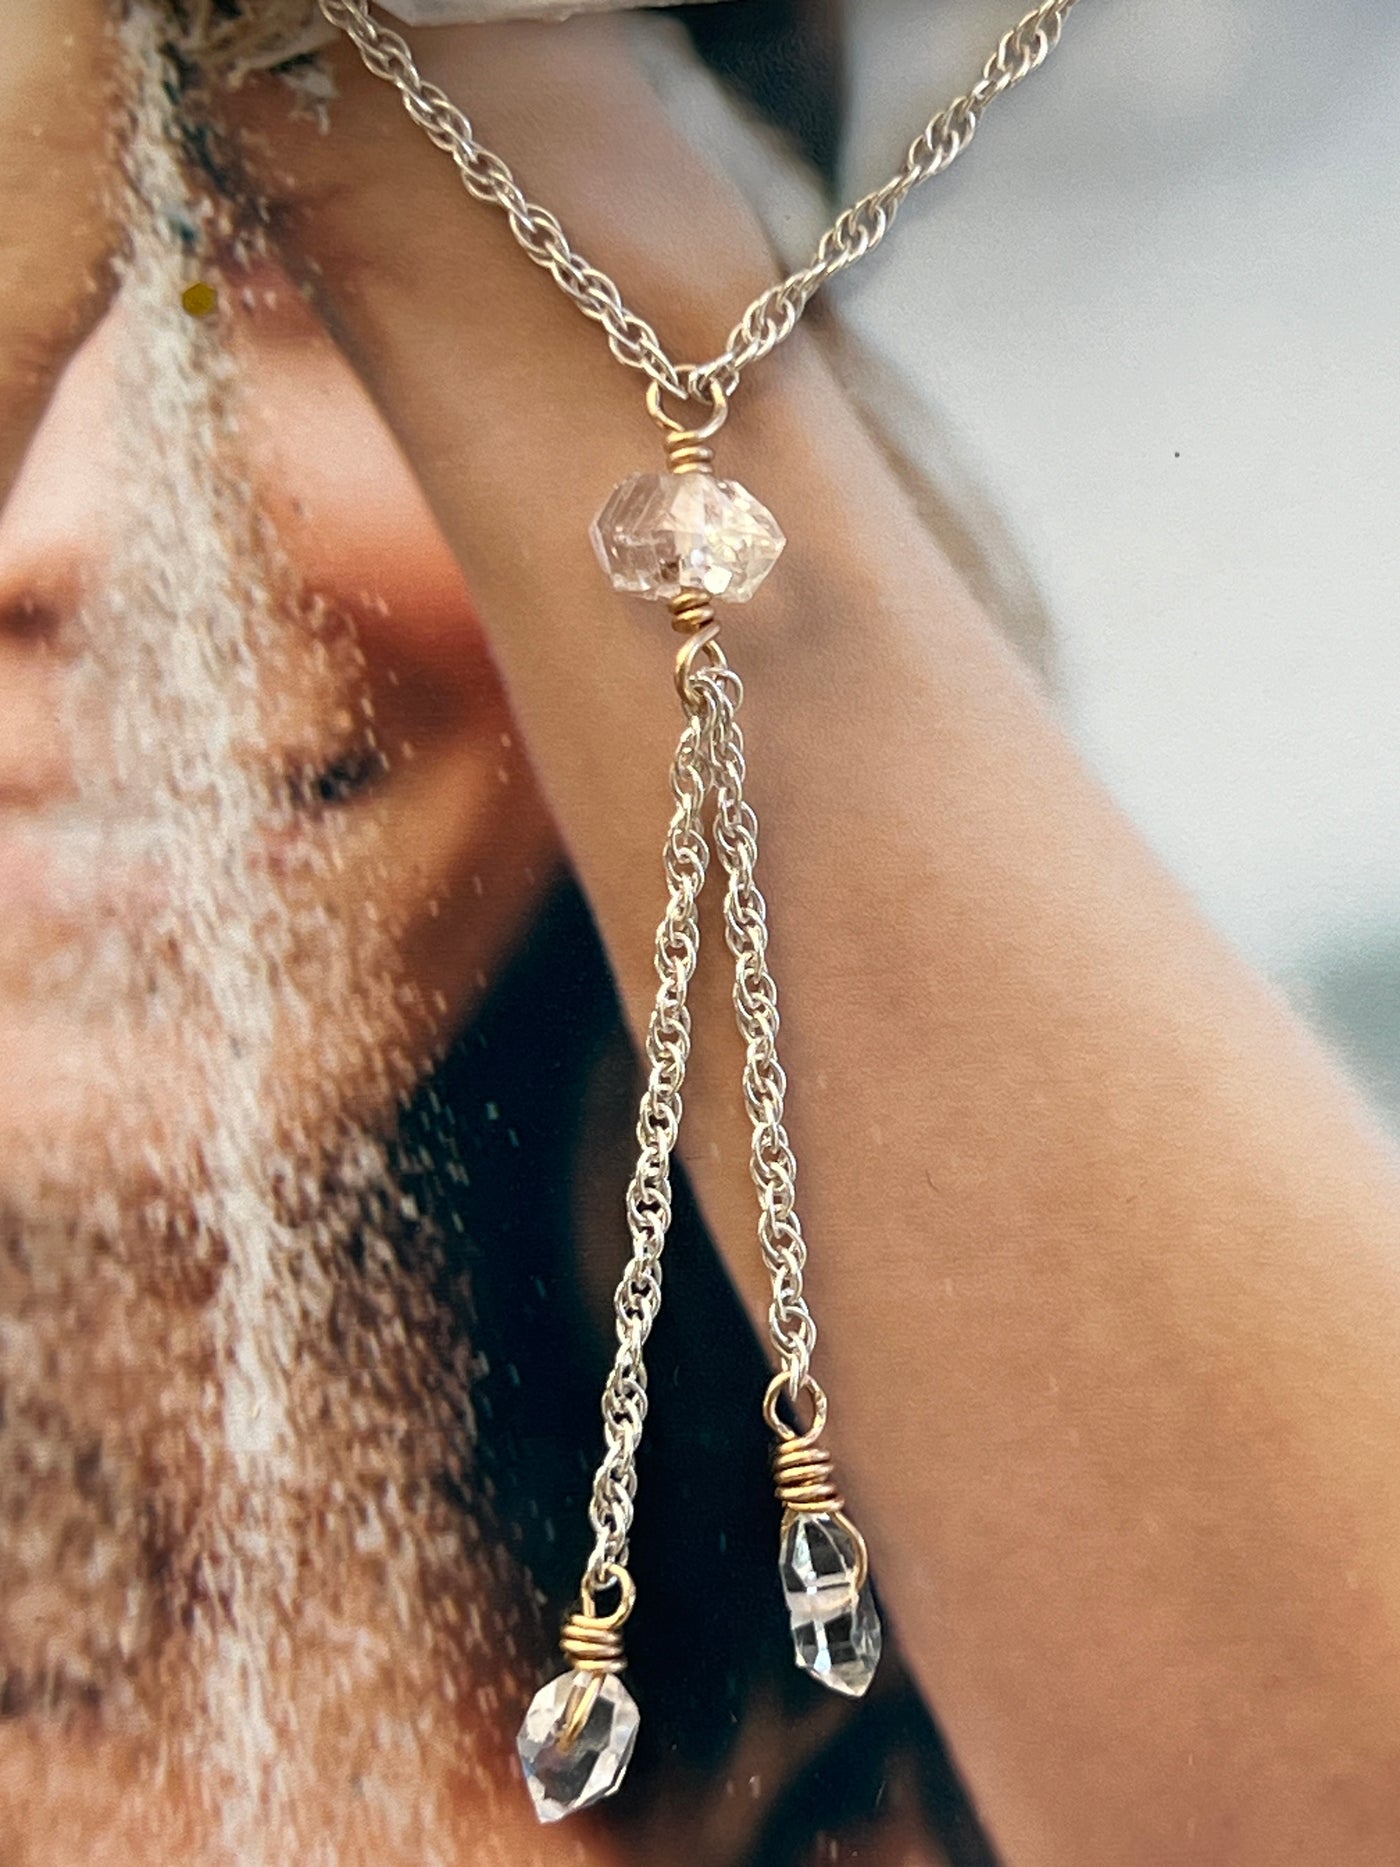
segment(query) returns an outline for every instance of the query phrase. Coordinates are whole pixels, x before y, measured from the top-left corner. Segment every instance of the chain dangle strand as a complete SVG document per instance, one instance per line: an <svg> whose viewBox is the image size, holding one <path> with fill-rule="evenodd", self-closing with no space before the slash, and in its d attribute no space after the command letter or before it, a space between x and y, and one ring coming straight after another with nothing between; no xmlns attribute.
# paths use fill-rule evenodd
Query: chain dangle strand
<svg viewBox="0 0 1400 1867"><path fill-rule="evenodd" d="M693 685L710 693L715 725L710 740L714 800L713 843L728 877L724 905L726 941L735 961L734 1007L745 1047L744 1098L752 1124L751 1173L759 1198L759 1244L772 1281L769 1330L780 1367L765 1396L764 1415L776 1439L772 1468L782 1515L779 1563L797 1663L834 1692L861 1697L874 1679L882 1648L882 1629L870 1589L868 1546L845 1510L829 1450L821 1443L827 1416L827 1397L810 1372L817 1330L803 1290L807 1251L796 1210L796 1160L784 1123L787 1081L778 1057L779 1016L777 987L768 960L767 908L757 883L758 821L745 796L746 764L738 715L743 693L741 681L715 643L709 664L695 674ZM784 1392L794 1410L805 1395L813 1409L808 1430L798 1434L777 1413Z"/></svg>
<svg viewBox="0 0 1400 1867"><path fill-rule="evenodd" d="M794 1405L809 1375L817 1328L802 1291L807 1251L796 1209L796 1160L784 1123L787 1082L777 1052L779 1025L777 987L767 960L768 933L766 904L756 882L757 819L744 794L746 770L738 711L743 692L741 682L716 645L717 663L696 677L710 692L717 725L712 740L715 797L714 840L728 878L724 904L726 940L736 965L733 1001L746 1051L742 1091L752 1126L750 1170L759 1198L758 1238L763 1258L773 1283L768 1329Z"/></svg>
<svg viewBox="0 0 1400 1867"><path fill-rule="evenodd" d="M367 0L318 0L324 18L353 41L367 70L397 87L408 114L454 162L469 193L506 213L512 235L530 260L548 272L584 315L601 325L614 358L680 399L705 403L715 387L732 396L745 369L770 353L790 335L819 287L873 251L885 237L904 199L918 186L949 168L970 144L987 107L1034 72L1054 50L1075 0L1043 0L1001 38L976 83L932 118L909 146L902 168L886 182L846 209L823 235L810 262L754 299L730 333L724 349L707 363L673 362L651 324L627 307L615 282L573 249L557 217L526 197L507 162L478 142L469 118L436 86L423 78L403 37L372 19Z"/></svg>
<svg viewBox="0 0 1400 1867"><path fill-rule="evenodd" d="M708 692L687 692L690 709L670 775L675 807L663 852L669 899L656 936L654 962L660 983L644 1045L650 1073L640 1104L636 1131L640 1154L625 1199L633 1255L616 1291L615 1313L618 1350L602 1399L606 1451L594 1483L589 1515L596 1539L585 1578L592 1587L604 1587L615 1565L625 1565L636 1489L635 1463L647 1406L644 1346L661 1305L663 1249L672 1214L670 1159L678 1136L682 1112L682 1088L690 1051L691 1026L686 997L699 952L698 902L709 858L702 817L709 780L707 742L714 726Z"/></svg>
<svg viewBox="0 0 1400 1867"><path fill-rule="evenodd" d="M581 1610L566 1618L560 1645L571 1668L538 1691L527 1712L517 1745L536 1812L542 1821L554 1821L617 1791L630 1760L640 1722L635 1704L619 1677L624 1665L621 1631L634 1605L635 1589L626 1565L637 1483L636 1460L648 1407L644 1348L661 1304L663 1251L672 1215L670 1161L680 1128L683 1084L692 1040L687 995L699 952L698 904L709 858L702 815L709 784L709 740L715 727L711 694L691 683L684 688L687 716L671 771L675 806L663 852L669 899L654 942L659 984L646 1038L647 1078L636 1127L640 1155L625 1199L632 1254L615 1293L616 1357L601 1399L605 1452L595 1478L589 1512L595 1542L581 1585ZM597 1595L615 1588L620 1599L611 1615L598 1614Z"/></svg>
<svg viewBox="0 0 1400 1867"><path fill-rule="evenodd" d="M686 998L699 950L698 904L709 858L703 818L727 694L705 676L725 666L712 599L747 600L766 577L785 543L771 515L741 485L717 479L706 438L723 424L728 402L720 390L704 430L686 430L661 409L658 392L647 401L665 436L668 473L635 475L614 489L591 528L595 551L615 585L669 604L674 630L684 638L676 657L675 680L686 719L671 773L675 807L663 855L670 894L654 950L659 987L645 1042L649 1073L638 1119L639 1159L626 1197L633 1252L615 1298L618 1352L603 1395L605 1453L594 1482L589 1514L596 1540L581 1588L583 1612L569 1617L561 1644L574 1669L544 1686L532 1701L516 1743L539 1817L552 1821L616 1791L637 1736L636 1706L616 1675L622 1670L621 1627L631 1607L627 1554L636 1488L636 1460L648 1406L643 1349L661 1302L661 1258L671 1217L670 1159L678 1137L691 1032ZM596 1619L595 1594L616 1583L624 1597L604 1626Z"/></svg>

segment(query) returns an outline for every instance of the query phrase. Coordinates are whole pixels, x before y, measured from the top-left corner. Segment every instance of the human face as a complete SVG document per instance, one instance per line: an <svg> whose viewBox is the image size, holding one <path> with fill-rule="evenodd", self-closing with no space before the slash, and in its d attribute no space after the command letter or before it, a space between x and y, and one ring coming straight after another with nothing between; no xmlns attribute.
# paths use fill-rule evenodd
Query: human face
<svg viewBox="0 0 1400 1867"><path fill-rule="evenodd" d="M6 1404L0 1476L0 1685L27 1717L0 1721L0 1803L23 1811L18 1843L58 1860L227 1858L199 1836L230 1784L252 1806L258 1704L278 1705L277 1781L306 1791L296 1822L338 1836L343 1813L315 1800L320 1781L367 1781L441 1840L442 1799L475 1778L497 1733L467 1729L451 1696L500 1629L471 1561L467 1520L437 1481L464 1468L464 1403L429 1298L363 1245L393 1185L316 1173L345 1161L372 1176L384 1151L345 1149L392 1119L398 1099L472 1012L552 880L559 852L466 589L405 464L353 375L282 275L266 264L222 276L216 317L198 326L167 295L164 262L129 276L110 315L68 368L0 521L0 1376ZM271 1594L280 1559L299 1571L293 1651ZM190 1612L210 1563L227 1576L234 1614ZM442 1769L427 1772L398 1738L432 1717ZM334 1844L338 1859L392 1858L354 1803L364 1845ZM258 1687L221 1691L226 1646ZM293 1816L278 1802L267 1819L279 1836Z"/></svg>
<svg viewBox="0 0 1400 1867"><path fill-rule="evenodd" d="M556 870L558 849L463 580L401 455L349 368L282 273L264 262L223 282L218 311L189 341L231 361L224 390L232 417L220 434L211 474L236 480L275 562L251 581L271 591L251 711L230 692L227 765L269 803L212 833L197 783L178 796L151 774L184 730L206 788L220 784L207 692L193 710L178 670L200 616L179 614L186 542L134 552L131 536L148 523L130 487L156 472L130 449L133 356L144 367L143 307L127 290L68 368L0 521L0 1056L0 1159L6 1180L65 1184L75 1167L118 1185L143 1163L173 1155L207 1122L220 1079L219 1048L247 1049L233 1012L190 983L241 908L237 896L200 904L199 869L231 865L262 905L250 914L245 947L266 946L268 917L277 919L280 963L263 1072L280 1120L305 1132L345 1118L380 1120L416 1072L469 1014ZM155 746L123 744L121 710L133 698L151 707ZM147 1016L151 975L184 974L175 1016ZM138 611L147 663L120 647ZM168 654L157 612L172 605Z"/></svg>

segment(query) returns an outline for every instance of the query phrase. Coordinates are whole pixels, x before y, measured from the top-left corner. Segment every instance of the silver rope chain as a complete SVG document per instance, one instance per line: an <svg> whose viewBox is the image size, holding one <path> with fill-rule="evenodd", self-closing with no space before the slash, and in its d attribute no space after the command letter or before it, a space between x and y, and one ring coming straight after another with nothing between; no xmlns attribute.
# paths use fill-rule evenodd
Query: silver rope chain
<svg viewBox="0 0 1400 1867"><path fill-rule="evenodd" d="M648 1406L644 1348L661 1305L663 1252L672 1214L670 1163L679 1133L691 1031L687 999L699 952L699 901L709 861L703 814L707 797L714 795L714 841L726 876L725 937L736 964L733 1000L746 1051L743 1090L753 1130L750 1170L759 1196L758 1237L772 1284L769 1333L793 1396L809 1373L817 1326L802 1293L807 1251L795 1210L796 1160L783 1123L786 1080L777 1055L779 1023L776 983L767 962L767 908L756 882L758 821L744 794L746 771L738 712L744 689L714 642L683 688L687 717L670 774L675 806L663 852L669 895L654 947L659 983L644 1047L649 1069L636 1127L640 1152L625 1202L633 1252L615 1293L617 1355L602 1396L605 1453L595 1478L589 1512L595 1540L585 1579L590 1588L602 1590L611 1564L626 1562L636 1489L636 1459Z"/></svg>
<svg viewBox="0 0 1400 1867"><path fill-rule="evenodd" d="M586 1578L596 1590L605 1585L607 1564L625 1563L636 1489L636 1458L648 1405L644 1347L661 1304L662 1256L672 1212L670 1162L681 1124L683 1084L690 1052L691 1030L687 996L699 952L698 903L709 857L702 816L710 785L708 748L714 725L714 702L708 691L697 690L672 764L671 787L676 803L662 854L669 895L656 938L654 961L660 983L644 1044L649 1071L637 1122L639 1154L625 1203L633 1253L614 1297L618 1351L601 1398L606 1452L595 1476L589 1515L596 1539Z"/></svg>
<svg viewBox="0 0 1400 1867"><path fill-rule="evenodd" d="M753 1126L750 1172L759 1196L758 1242L773 1285L768 1319L770 1336L793 1398L808 1375L817 1329L802 1292L807 1251L796 1212L796 1161L784 1124L786 1078L777 1055L779 1024L777 986L767 961L767 907L756 882L758 823L744 793L746 770L738 710L744 693L738 676L712 644L713 663L695 672L693 682L709 696L716 720L711 739L715 845L728 878L725 899L725 938L736 963L733 999L740 1033L746 1046L743 1086L746 1107Z"/></svg>
<svg viewBox="0 0 1400 1867"><path fill-rule="evenodd" d="M709 404L715 389L732 396L743 371L790 336L812 296L826 282L874 250L886 236L904 199L919 185L947 169L969 145L988 106L1035 71L1054 50L1075 0L1043 0L1001 39L976 83L932 118L910 145L902 168L885 183L846 209L823 235L809 264L755 298L731 332L724 349L707 363L673 362L651 324L627 308L617 284L573 249L557 217L525 196L507 162L477 141L469 118L437 87L423 78L404 38L371 18L366 0L318 0L323 17L353 41L367 70L397 87L408 114L454 162L469 193L504 212L518 245L590 319L603 326L613 357L679 398Z"/></svg>

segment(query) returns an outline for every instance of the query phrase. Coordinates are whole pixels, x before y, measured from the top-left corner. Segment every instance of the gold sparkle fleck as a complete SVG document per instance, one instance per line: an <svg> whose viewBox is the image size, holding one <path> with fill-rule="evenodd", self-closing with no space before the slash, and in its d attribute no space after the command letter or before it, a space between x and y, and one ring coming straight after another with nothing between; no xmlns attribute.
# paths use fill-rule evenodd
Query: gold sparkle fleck
<svg viewBox="0 0 1400 1867"><path fill-rule="evenodd" d="M197 281L186 289L182 295L182 305L187 313L197 318L206 318L217 309L218 297L216 289L206 281Z"/></svg>

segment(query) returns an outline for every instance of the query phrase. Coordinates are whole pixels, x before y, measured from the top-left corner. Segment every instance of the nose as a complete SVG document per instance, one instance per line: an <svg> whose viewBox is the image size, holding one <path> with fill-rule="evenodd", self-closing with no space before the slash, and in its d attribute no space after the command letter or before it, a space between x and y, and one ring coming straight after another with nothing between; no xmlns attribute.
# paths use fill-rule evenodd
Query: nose
<svg viewBox="0 0 1400 1867"><path fill-rule="evenodd" d="M71 788L70 726L65 714L63 679L67 657L62 650L78 600L75 567L56 557L21 550L11 516L15 500L0 519L0 806L37 803Z"/></svg>
<svg viewBox="0 0 1400 1867"><path fill-rule="evenodd" d="M9 533L19 531L19 523L10 523L14 500L0 519L0 681L13 660L23 665L33 661L36 650L58 650L66 641L81 600L81 564L66 560L58 550L46 554L40 539L13 539Z"/></svg>
<svg viewBox="0 0 1400 1867"><path fill-rule="evenodd" d="M35 804L70 789L72 758L64 706L63 679L73 623L80 605L83 570L80 534L73 522L61 520L61 507L37 493L25 467L0 518L0 806Z"/></svg>
<svg viewBox="0 0 1400 1867"><path fill-rule="evenodd" d="M74 357L59 382L0 516L0 805L32 803L58 794L71 786L70 722L65 719L63 679L77 640L77 622L87 590L97 587L115 521L106 368L111 338L101 326Z"/></svg>
<svg viewBox="0 0 1400 1867"><path fill-rule="evenodd" d="M112 455L110 365L112 313L75 354L59 381L0 516L0 682L7 682L17 667L33 664L36 650L63 648L87 589L94 587L110 545L116 519L113 489L120 484Z"/></svg>

